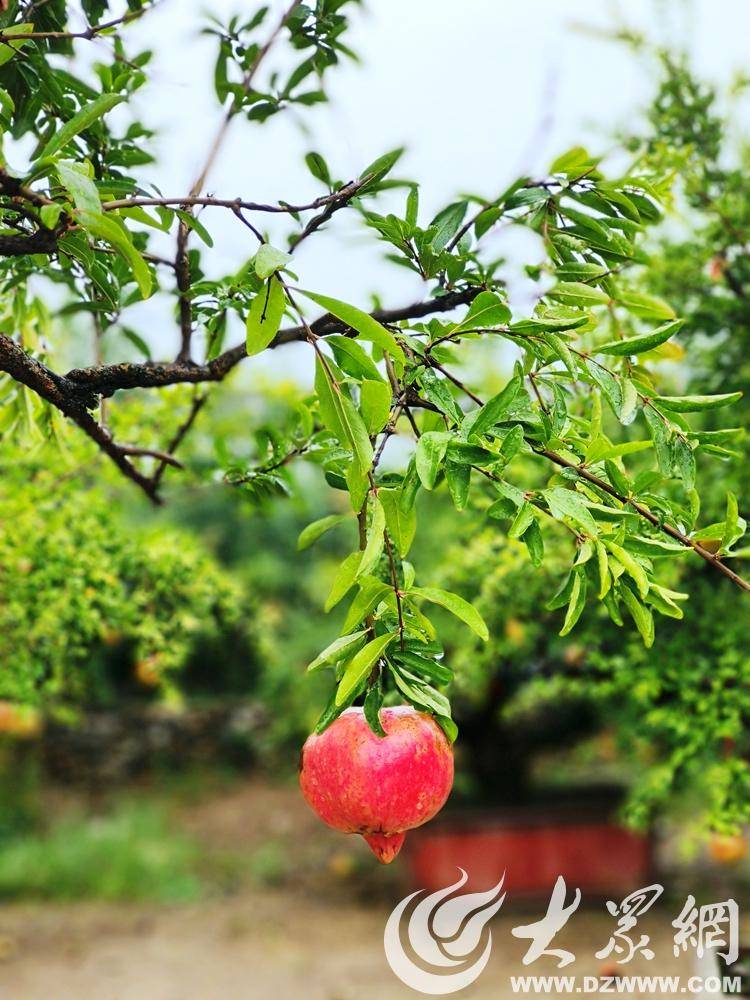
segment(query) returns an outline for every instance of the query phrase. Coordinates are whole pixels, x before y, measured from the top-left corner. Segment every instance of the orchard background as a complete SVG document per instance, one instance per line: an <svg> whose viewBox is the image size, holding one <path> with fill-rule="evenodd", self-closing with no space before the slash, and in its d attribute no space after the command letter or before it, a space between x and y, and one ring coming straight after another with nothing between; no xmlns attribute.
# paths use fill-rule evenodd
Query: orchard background
<svg viewBox="0 0 750 1000"><path fill-rule="evenodd" d="M381 708L406 703L433 717L455 749L456 778L450 810L542 808L604 785L615 792L617 822L656 835L672 891L745 892L744 827L748 820L748 391L750 209L746 190L748 77L737 45L750 18L738 3L642 3L620 17L547 2L534 31L518 12L479 2L465 12L330 0L247 9L214 1L203 14L169 2L6 2L0 13L0 775L1 972L22 996L49 995L40 958L46 953L69 994L116 985L120 995L210 995L191 973L190 951L208 946L234 997L243 967L262 968L261 997L299 984L310 954L273 929L288 920L346 937L334 973L319 967L312 986L324 997L379 994L383 916L407 884L406 866L375 870L365 850L316 822L294 787L299 749L309 731L323 733L352 704L379 733ZM113 920L111 973L85 941ZM133 950L152 954L139 981L127 972ZM573 942L604 933L588 915ZM224 929L210 947L200 935L207 921ZM495 956L496 985L516 956Z"/></svg>

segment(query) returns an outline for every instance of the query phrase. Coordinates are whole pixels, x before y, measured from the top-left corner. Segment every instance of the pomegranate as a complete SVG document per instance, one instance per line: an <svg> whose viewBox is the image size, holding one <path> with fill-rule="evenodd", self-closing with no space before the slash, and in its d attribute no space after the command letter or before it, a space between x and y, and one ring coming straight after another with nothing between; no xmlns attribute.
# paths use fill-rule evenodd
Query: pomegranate
<svg viewBox="0 0 750 1000"><path fill-rule="evenodd" d="M708 852L712 860L723 865L734 865L739 863L745 856L747 852L747 844L743 836L737 835L725 835L713 833L708 844Z"/></svg>
<svg viewBox="0 0 750 1000"><path fill-rule="evenodd" d="M451 790L453 779L453 758L449 742L436 722L429 716L406 706L381 709L380 719L387 736L379 737L370 729L361 708L349 708L320 735L310 735L302 751L300 782L304 798L326 824L343 832L361 834L380 862L389 863L396 857L405 839L405 832L428 821L441 809Z"/></svg>

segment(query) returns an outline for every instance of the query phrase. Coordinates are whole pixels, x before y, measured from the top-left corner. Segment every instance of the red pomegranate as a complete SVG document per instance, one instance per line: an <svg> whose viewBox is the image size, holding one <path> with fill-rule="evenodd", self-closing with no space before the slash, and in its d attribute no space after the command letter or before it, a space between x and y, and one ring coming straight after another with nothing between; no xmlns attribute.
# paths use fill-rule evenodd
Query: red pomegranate
<svg viewBox="0 0 750 1000"><path fill-rule="evenodd" d="M345 833L361 833L380 862L389 863L396 857L404 841L406 831L426 823L441 809L451 791L454 768L450 744L433 718L406 706L382 709L380 719L387 736L379 737L368 726L361 708L348 709L320 735L310 735L302 751L300 782L304 798L326 824Z"/></svg>

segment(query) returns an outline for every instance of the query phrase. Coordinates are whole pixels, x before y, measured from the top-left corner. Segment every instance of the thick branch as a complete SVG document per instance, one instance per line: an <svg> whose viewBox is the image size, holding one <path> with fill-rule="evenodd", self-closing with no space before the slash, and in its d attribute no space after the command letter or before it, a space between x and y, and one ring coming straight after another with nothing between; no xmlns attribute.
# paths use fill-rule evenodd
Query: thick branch
<svg viewBox="0 0 750 1000"><path fill-rule="evenodd" d="M241 344L226 351L206 364L195 364L182 362L122 364L71 370L65 378L93 393L110 396L119 389L146 388L182 383L220 382L235 366L247 356L245 345ZM374 311L371 315L382 323L394 323L448 311L471 302L482 289L472 287L400 308ZM314 334L319 336L352 331L341 321L327 312L310 325ZM293 342L304 342L307 338L304 326L296 326L281 330L269 347L274 347Z"/></svg>
<svg viewBox="0 0 750 1000"><path fill-rule="evenodd" d="M39 362L25 353L21 346L5 335L0 334L0 371L5 371L15 380L31 389L75 422L119 468L125 475L141 487L153 502L159 502L155 486L152 481L142 475L128 459L125 450L114 442L106 429L96 422L86 408L96 406L96 398L83 387L55 374Z"/></svg>

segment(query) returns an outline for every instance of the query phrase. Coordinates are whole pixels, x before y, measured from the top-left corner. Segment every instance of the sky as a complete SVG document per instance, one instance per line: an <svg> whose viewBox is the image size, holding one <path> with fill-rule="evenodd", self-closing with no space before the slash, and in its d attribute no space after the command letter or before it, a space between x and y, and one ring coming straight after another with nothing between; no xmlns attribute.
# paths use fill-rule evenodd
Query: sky
<svg viewBox="0 0 750 1000"><path fill-rule="evenodd" d="M321 151L338 177L354 177L380 153L401 145L408 147L398 172L420 181L424 219L463 190L494 196L517 176L541 172L560 152L579 143L601 154L612 149L615 129L632 125L654 88L653 66L621 46L595 37L581 26L605 28L623 22L643 32L651 41L687 47L697 68L711 80L725 83L737 68L747 68L747 40L750 36L750 4L743 0L633 0L584 4L577 0L463 0L372 0L354 13L348 43L362 57L359 64L345 62L329 74L330 102L305 115L305 129L297 112L279 115L263 128L236 119L206 189L220 197L302 201L322 193L302 164L306 150ZM215 40L200 34L207 10L222 18L254 6L226 0L204 0L203 4L163 0L158 8L126 29L128 51L153 48L152 85L138 97L138 112L157 133L158 166L144 169L143 177L157 184L165 196L186 193L199 170L221 116L212 87ZM366 306L376 290L386 304L397 305L423 296L419 281L405 270L384 264L381 246L342 212L325 233L304 243L295 261L301 284ZM212 210L203 217L217 240L208 269L213 275L238 266L253 252L250 234L230 213ZM167 354L176 340L169 308L155 301L136 308ZM286 227L271 229L271 236L282 246ZM519 247L533 258L534 246Z"/></svg>

